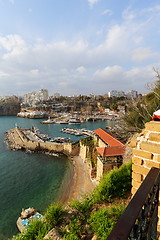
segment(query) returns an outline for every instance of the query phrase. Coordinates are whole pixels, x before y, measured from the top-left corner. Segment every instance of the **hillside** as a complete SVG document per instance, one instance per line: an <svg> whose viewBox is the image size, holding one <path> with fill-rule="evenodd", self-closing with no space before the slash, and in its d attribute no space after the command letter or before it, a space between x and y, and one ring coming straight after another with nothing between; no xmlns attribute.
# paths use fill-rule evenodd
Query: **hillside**
<svg viewBox="0 0 160 240"><path fill-rule="evenodd" d="M127 164L128 165L123 165L118 169L113 170L107 173L96 188L91 195L83 196L82 201L74 200L66 207L54 203L50 206L44 214L44 216L41 221L37 219L30 222L30 225L27 226L27 231L24 232L13 237L12 240L32 240L55 239L64 239L69 240L90 239L105 240L111 231L117 220L123 212L125 208L130 191L131 187L131 163ZM48 233L55 235L60 238L52 238Z"/></svg>
<svg viewBox="0 0 160 240"><path fill-rule="evenodd" d="M1 99L0 102L0 116L12 116L17 115L18 112L20 112L20 102L18 98L16 97L10 97L6 99Z"/></svg>

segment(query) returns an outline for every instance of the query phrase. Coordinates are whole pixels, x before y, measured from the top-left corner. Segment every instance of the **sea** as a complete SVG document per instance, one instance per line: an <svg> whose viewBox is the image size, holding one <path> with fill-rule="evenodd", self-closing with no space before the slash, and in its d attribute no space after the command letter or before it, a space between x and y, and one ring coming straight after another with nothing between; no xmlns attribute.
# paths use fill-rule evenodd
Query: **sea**
<svg viewBox="0 0 160 240"><path fill-rule="evenodd" d="M14 151L9 149L5 141L6 137L5 132L13 128L17 125L19 127L31 128L33 126L39 129L41 133L48 134L50 138L61 137L70 137L73 142L79 141L80 136L71 135L61 132L61 129L65 127L74 128L85 128L90 130L94 130L98 128L104 128L112 123L109 121L104 121L86 122L79 124L40 124L41 119L35 119L21 118L14 116L1 116L0 119L0 240L5 240L18 233L16 222L23 208L33 207L43 214L47 207L53 202L59 201L58 200L63 193L63 189L69 186L69 181L73 167L67 156L63 155L53 156L38 153L34 153L18 150L20 151Z"/></svg>

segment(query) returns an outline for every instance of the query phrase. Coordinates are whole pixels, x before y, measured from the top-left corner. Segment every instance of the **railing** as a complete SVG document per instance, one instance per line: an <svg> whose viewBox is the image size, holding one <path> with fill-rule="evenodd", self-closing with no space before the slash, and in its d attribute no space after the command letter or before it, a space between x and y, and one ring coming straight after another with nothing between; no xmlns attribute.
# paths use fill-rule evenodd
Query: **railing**
<svg viewBox="0 0 160 240"><path fill-rule="evenodd" d="M157 240L157 233L158 211L159 193L160 173L160 169L152 168L149 172L145 179L130 202L126 209L120 218L112 231L107 239L108 240Z"/></svg>

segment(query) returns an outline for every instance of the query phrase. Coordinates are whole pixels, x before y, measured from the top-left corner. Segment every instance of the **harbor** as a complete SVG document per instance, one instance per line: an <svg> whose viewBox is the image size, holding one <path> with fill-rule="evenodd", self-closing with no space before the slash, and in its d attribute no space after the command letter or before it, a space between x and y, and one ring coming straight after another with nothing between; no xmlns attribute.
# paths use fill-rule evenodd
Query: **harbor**
<svg viewBox="0 0 160 240"><path fill-rule="evenodd" d="M86 135L87 136L93 136L94 134L94 132L90 130L84 129L86 128L80 129L76 129L66 128L62 128L61 131L62 132L73 135L80 136Z"/></svg>
<svg viewBox="0 0 160 240"><path fill-rule="evenodd" d="M79 149L79 145L77 144L72 144L69 138L60 138L62 137L52 139L47 136L49 135L43 134L42 134L34 128L33 127L31 128L33 129L16 127L6 132L6 141L8 145L11 150L21 150L25 149L31 151L49 153L47 152L56 153L61 153L74 156L78 154Z"/></svg>
<svg viewBox="0 0 160 240"><path fill-rule="evenodd" d="M18 151L11 151L4 142L6 135L1 133L0 140L0 159L1 163L0 186L1 190L0 194L1 208L0 216L2 224L0 226L0 235L3 240L7 239L14 234L18 233L16 222L22 208L26 208L34 206L41 214L51 202L52 202L62 198L64 203L66 200L67 192L65 192L71 188L69 182L74 179L69 175L72 168L71 162L64 154L58 154L59 158L54 152L54 155L46 154L38 154L34 152ZM0 117L0 123L2 127L1 131L4 133L9 129L14 129L16 124L21 127L25 126L25 127L30 129L34 125L36 129L40 129L40 133L46 133L50 138L63 137L70 137L71 141L74 142L78 141L82 137L61 132L61 129L70 125L53 124L49 125L40 123L40 119L32 119L15 117L10 116L10 117ZM72 125L72 129L83 128L90 130L96 129L100 127L104 128L111 123L107 121L99 121L91 122L89 121L79 124ZM75 164L79 164L77 167L79 171L77 177L79 174L76 190L73 191L73 197L78 194L78 188L80 192L83 190L87 191L88 185L83 186L80 176L83 176L83 179L86 179L87 172L85 173L82 162L75 161ZM88 189L91 189L90 184Z"/></svg>

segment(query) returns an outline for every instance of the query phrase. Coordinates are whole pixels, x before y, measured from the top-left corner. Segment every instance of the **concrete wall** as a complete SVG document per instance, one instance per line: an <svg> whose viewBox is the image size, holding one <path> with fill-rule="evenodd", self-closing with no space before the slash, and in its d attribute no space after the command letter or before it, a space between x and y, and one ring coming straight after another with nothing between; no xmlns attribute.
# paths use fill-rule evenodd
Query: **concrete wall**
<svg viewBox="0 0 160 240"><path fill-rule="evenodd" d="M133 148L132 163L133 161L132 168L132 194L134 195L137 190L147 175L149 171L152 167L160 168L160 122L154 121L152 121L145 124L145 128L137 137L132 139L129 145ZM158 225L158 230L160 230L160 219ZM159 210L159 219L160 217L160 208Z"/></svg>

